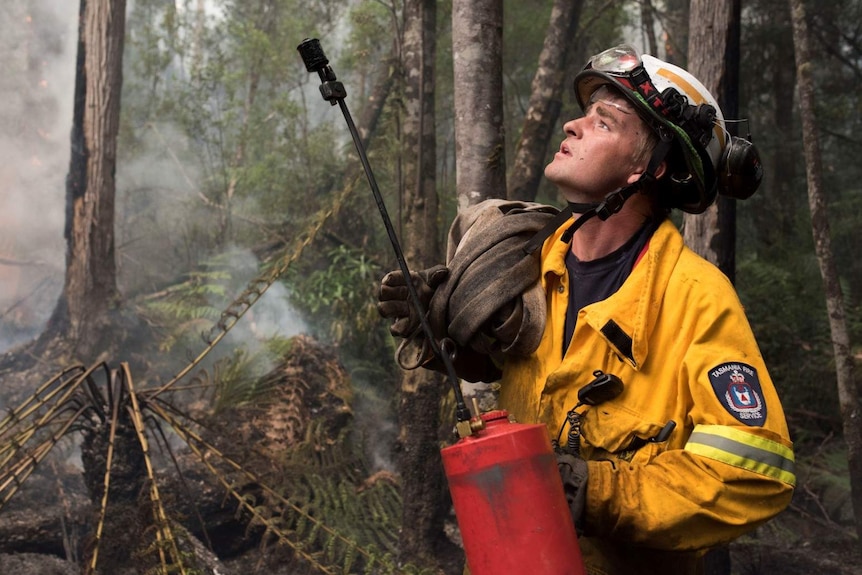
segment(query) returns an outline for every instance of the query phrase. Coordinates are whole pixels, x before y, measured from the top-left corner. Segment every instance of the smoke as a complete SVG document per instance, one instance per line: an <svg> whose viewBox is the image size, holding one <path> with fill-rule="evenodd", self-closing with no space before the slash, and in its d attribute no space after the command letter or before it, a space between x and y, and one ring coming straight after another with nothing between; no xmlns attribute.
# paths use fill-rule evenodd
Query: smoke
<svg viewBox="0 0 862 575"><path fill-rule="evenodd" d="M73 0L10 0L0 5L0 43L4 57L0 59L0 154L5 160L0 167L0 354L41 333L62 289L65 267L66 242L63 234L66 223L65 180L69 165L77 44L79 3ZM187 136L168 123L151 122L131 127L136 147L132 155L122 148L118 152L115 238L120 289L128 297L160 289L210 256L202 246L211 240L221 214L206 203L200 191L205 177L189 157ZM267 313L261 329L275 329L275 316ZM255 307L265 306L279 297L269 293ZM125 82L134 82L133 70L127 70ZM125 50L131 55L134 49L128 42ZM217 3L206 2L211 13ZM134 10L134 1L129 1L128 10ZM257 262L250 253L249 262Z"/></svg>
<svg viewBox="0 0 862 575"><path fill-rule="evenodd" d="M66 0L37 0L30 2L5 2L0 10L0 49L3 55L0 62L0 154L4 159L0 172L0 352L39 333L53 309L62 286L65 258L63 231L65 220L65 176L68 168L78 22L77 3Z"/></svg>
<svg viewBox="0 0 862 575"><path fill-rule="evenodd" d="M286 287L280 282L276 280L256 302L231 331L231 339L238 344L263 341L277 336L288 338L308 331L308 327L290 303L290 295ZM232 270L233 280L226 286L229 290L228 294L238 295L249 282L256 277L259 271L256 264L257 260L251 252L239 249L229 252L228 267Z"/></svg>

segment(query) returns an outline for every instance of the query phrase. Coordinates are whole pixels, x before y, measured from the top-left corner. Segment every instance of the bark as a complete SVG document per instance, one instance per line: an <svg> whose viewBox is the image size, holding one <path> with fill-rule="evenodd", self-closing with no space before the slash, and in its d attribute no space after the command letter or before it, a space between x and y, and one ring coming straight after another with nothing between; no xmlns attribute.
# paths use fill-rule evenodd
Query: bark
<svg viewBox="0 0 862 575"><path fill-rule="evenodd" d="M392 50L382 61L379 67L378 72L370 93L366 99L360 113L357 123L357 127L363 146L367 149L370 144L370 138L376 131L386 101L390 93L396 77L394 72L395 66L395 48L394 43Z"/></svg>
<svg viewBox="0 0 862 575"><path fill-rule="evenodd" d="M436 55L436 4L429 0L409 0L405 6L405 24L403 47L404 112L403 137L406 160L403 167L402 206L405 228L405 245L411 256L419 259L416 263L424 266L439 263L440 249L438 238L438 202L435 177L436 159L435 134L435 90L434 63Z"/></svg>
<svg viewBox="0 0 862 575"><path fill-rule="evenodd" d="M555 0L549 24L537 69L532 82L530 100L509 177L508 198L518 200L531 201L535 200L542 175L547 148L560 115L564 90L569 87L566 83L567 57L575 48L577 27L583 4L581 0Z"/></svg>
<svg viewBox="0 0 862 575"><path fill-rule="evenodd" d="M415 268L426 268L439 262L441 257L438 236L438 204L435 175L436 163L434 97L434 65L436 50L436 0L408 0L405 4L405 19L402 59L404 97L403 146L404 154L401 199L406 260ZM399 549L402 560L441 568L449 563L450 571L456 569L457 553L446 538L443 528L444 518L450 504L447 498L440 451L439 425L441 400L446 390L444 378L434 372L421 370L403 371L399 402L398 468L401 476L402 506L402 526Z"/></svg>
<svg viewBox="0 0 862 575"><path fill-rule="evenodd" d="M506 192L502 75L502 38L503 0L454 0L452 10L452 29L454 84L456 184L459 209L474 205L486 199L504 197Z"/></svg>
<svg viewBox="0 0 862 575"><path fill-rule="evenodd" d="M48 326L48 333L62 333L75 347L76 355L86 360L96 353L105 335L108 311L118 296L115 255L114 232L116 151L119 120L125 21L125 0L82 0L81 4L70 165L66 183L67 212L65 237L67 242L65 286Z"/></svg>
<svg viewBox="0 0 862 575"><path fill-rule="evenodd" d="M854 362L851 349L841 286L832 251L826 201L822 188L822 156L817 130L809 30L807 25L805 8L803 0L789 0L793 27L796 68L807 177L808 193L813 239L824 287L835 361L839 402L842 417L844 439L847 446L848 466L851 489L851 497L858 538L859 551L862 552L862 412L854 370Z"/></svg>
<svg viewBox="0 0 862 575"><path fill-rule="evenodd" d="M736 117L738 109L740 0L693 0L689 7L689 20L688 69L717 99L726 117ZM694 251L713 263L733 282L735 278L736 207L734 201L719 196L716 202L700 215L684 214L684 240ZM725 546L710 551L706 556L705 569L707 575L725 575L730 573L730 560L729 549Z"/></svg>
<svg viewBox="0 0 862 575"><path fill-rule="evenodd" d="M688 70L703 83L710 92L717 98L726 118L736 118L738 111L740 0L693 0L690 6L688 63ZM736 205L732 199L720 198L701 215L684 214L684 237L687 244L696 252L720 268L732 282L735 278Z"/></svg>

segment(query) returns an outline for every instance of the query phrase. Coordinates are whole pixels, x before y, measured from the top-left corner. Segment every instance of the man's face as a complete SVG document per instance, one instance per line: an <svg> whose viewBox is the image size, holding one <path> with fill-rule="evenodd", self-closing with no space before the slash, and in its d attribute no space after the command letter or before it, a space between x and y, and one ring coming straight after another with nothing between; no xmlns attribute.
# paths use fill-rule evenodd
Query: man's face
<svg viewBox="0 0 862 575"><path fill-rule="evenodd" d="M648 129L627 100L606 87L601 87L592 96L584 117L567 122L563 125L566 136L554 158L545 168L545 176L558 187L569 202L600 202L608 193L637 181L648 162L648 158L641 158L640 150Z"/></svg>

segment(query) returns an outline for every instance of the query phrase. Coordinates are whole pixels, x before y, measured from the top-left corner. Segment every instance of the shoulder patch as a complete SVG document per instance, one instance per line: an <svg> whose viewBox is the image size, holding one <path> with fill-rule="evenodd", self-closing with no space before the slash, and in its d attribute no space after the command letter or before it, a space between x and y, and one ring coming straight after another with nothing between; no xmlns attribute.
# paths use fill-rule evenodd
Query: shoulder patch
<svg viewBox="0 0 862 575"><path fill-rule="evenodd" d="M709 380L720 403L739 421L750 426L762 426L766 419L767 409L763 399L762 392L756 369L749 365L738 362L722 363L708 371Z"/></svg>

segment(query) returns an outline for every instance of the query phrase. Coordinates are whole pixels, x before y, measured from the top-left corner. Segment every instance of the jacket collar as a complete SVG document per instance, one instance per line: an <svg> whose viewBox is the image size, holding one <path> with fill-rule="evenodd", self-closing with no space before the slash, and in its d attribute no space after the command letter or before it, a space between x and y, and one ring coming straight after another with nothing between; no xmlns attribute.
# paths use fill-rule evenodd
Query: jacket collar
<svg viewBox="0 0 862 575"><path fill-rule="evenodd" d="M584 321L603 336L619 354L636 369L643 365L648 353L648 337L656 323L664 294L675 266L684 248L683 238L672 221L665 218L650 239L645 253L633 269L631 274L618 291L606 299L587 306L582 311L578 321ZM567 226L563 225L543 246L542 280L545 285L547 275L551 273L560 276L566 274L565 257L570 245L558 240Z"/></svg>

